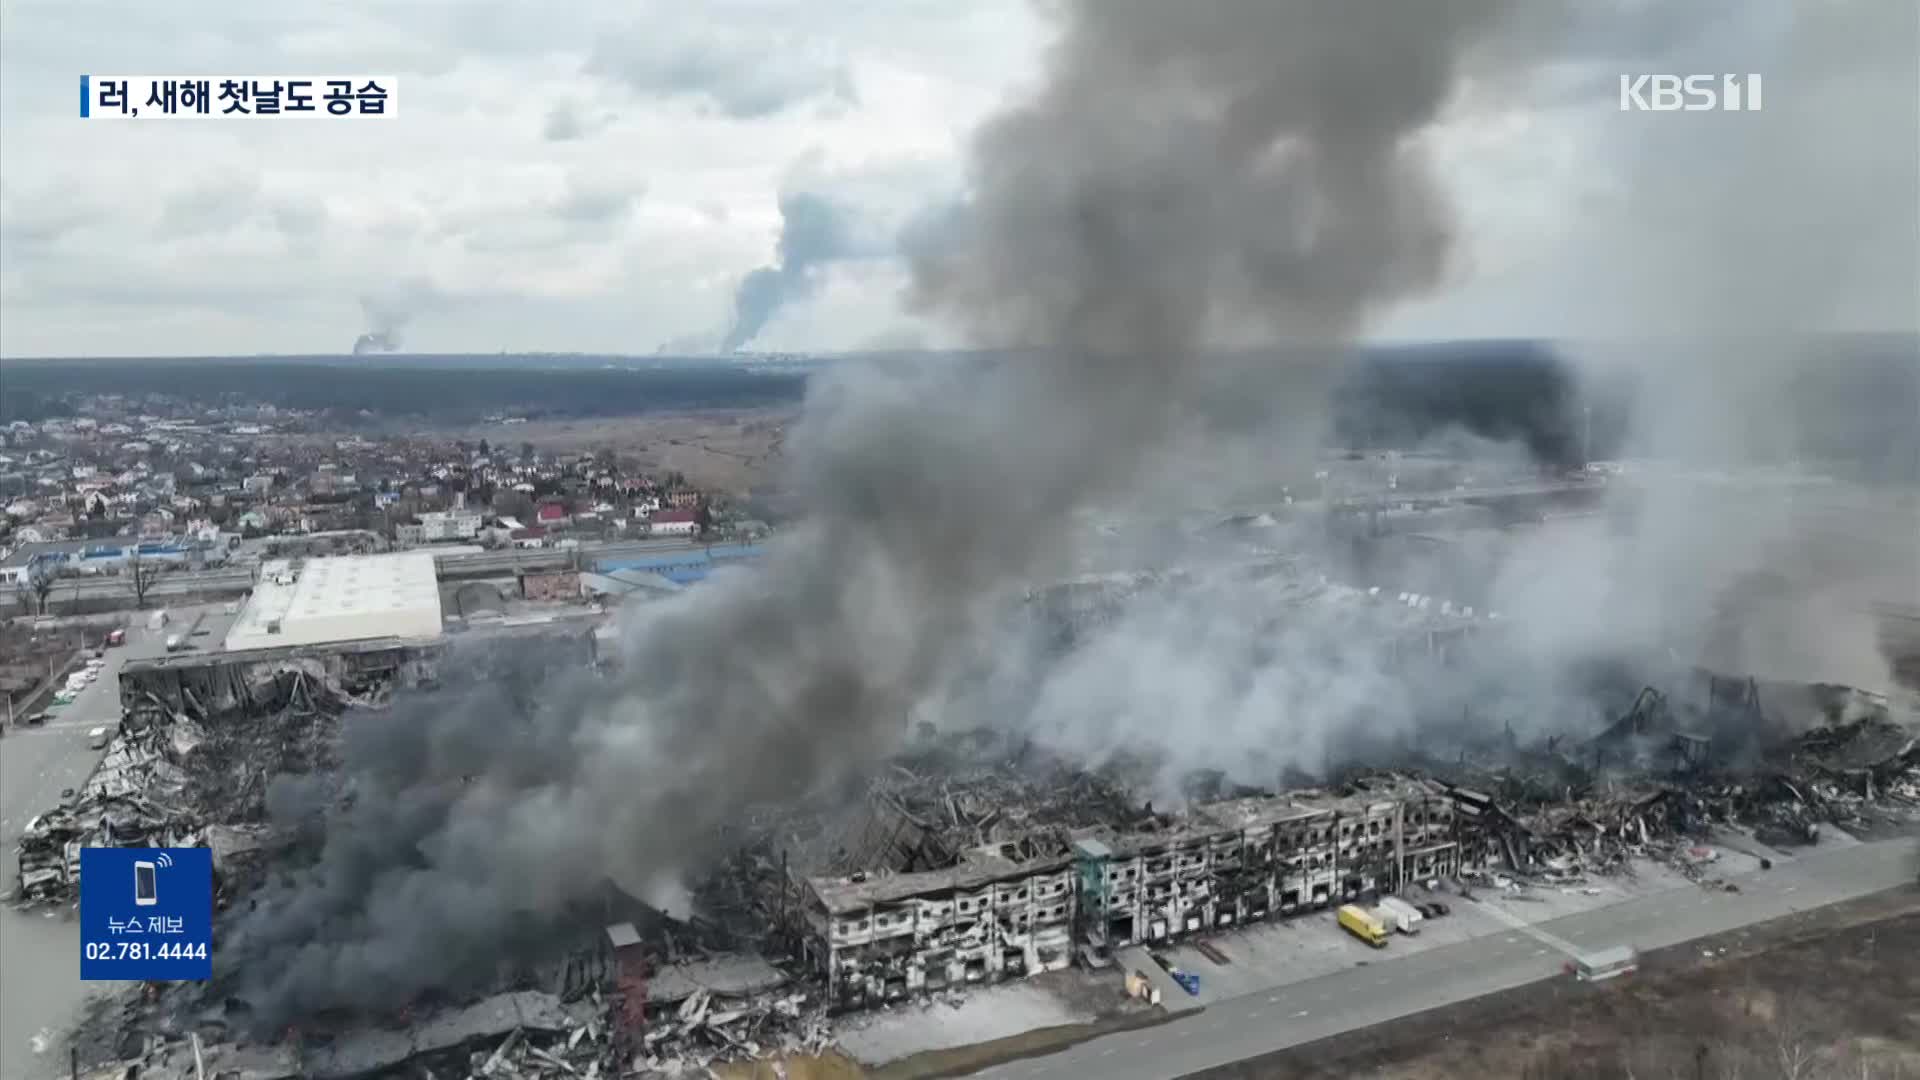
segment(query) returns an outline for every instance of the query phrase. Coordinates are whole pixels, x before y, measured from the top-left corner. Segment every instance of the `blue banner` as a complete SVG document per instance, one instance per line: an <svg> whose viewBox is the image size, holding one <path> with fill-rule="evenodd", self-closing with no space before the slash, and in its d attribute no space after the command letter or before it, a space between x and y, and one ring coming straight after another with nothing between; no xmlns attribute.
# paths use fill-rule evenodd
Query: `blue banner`
<svg viewBox="0 0 1920 1080"><path fill-rule="evenodd" d="M82 848L80 884L81 980L207 980L211 973L212 876L211 851L205 848L88 848Z"/></svg>

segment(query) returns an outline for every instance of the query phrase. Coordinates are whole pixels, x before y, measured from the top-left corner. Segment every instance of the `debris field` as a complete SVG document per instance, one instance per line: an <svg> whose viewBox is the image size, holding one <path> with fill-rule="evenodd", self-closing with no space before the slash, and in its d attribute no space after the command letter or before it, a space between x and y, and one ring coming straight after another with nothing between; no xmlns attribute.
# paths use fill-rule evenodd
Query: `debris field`
<svg viewBox="0 0 1920 1080"><path fill-rule="evenodd" d="M1814 688L1815 707L1761 747L1718 744L1713 724L1762 708L1759 689L1717 696L1707 711L1679 708L1648 687L1617 722L1590 740L1465 748L1446 761L1426 757L1334 773L1323 788L1276 795L1196 777L1190 800L1161 808L1136 794L1152 763L1122 760L1094 772L1002 734L926 735L856 789L804 806L750 807L714 848L725 853L692 888L692 911L671 915L634 903L635 918L611 923L539 969L502 974L501 983L425 1000L395 1016L313 1017L269 1044L243 1037L245 1006L188 984L134 994L101 1017L97 1077L234 1076L581 1077L696 1074L728 1060L827 1053L835 1044L831 1013L899 997L883 978L872 995L849 999L833 989L848 982L810 953L805 897L820 882L888 886L991 864L1013 877L1060 866L1075 960L1102 967L1087 881L1063 870L1093 836L1115 846L1179 842L1278 800L1302 813L1362 805L1414 789L1451 807L1443 828L1458 852L1443 875L1462 887L1515 880L1557 884L1621 871L1637 856L1665 860L1708 886L1714 870L1696 851L1713 829L1738 828L1776 850L1820 842L1824 829L1866 830L1920 819L1920 745L1875 696L1838 687ZM215 849L218 905L228 907L298 847L266 825L266 782L280 772L328 773L343 711L385 706L384 692L350 692L293 662L250 690L250 709L171 708L157 699L132 701L100 771L80 791L32 821L18 849L22 901L63 903L76 897L78 850L82 845L205 845ZM1172 895L1191 885L1218 910L1249 912L1246 865L1217 855L1196 874L1171 873ZM1034 971L1045 965L942 966L926 961L912 993L954 992L963 984ZM1346 895L1336 880L1324 895L1297 897L1301 910ZM1168 925L1166 941L1226 923ZM1388 892L1402 883L1384 870L1364 888ZM1287 914L1274 897L1258 918Z"/></svg>

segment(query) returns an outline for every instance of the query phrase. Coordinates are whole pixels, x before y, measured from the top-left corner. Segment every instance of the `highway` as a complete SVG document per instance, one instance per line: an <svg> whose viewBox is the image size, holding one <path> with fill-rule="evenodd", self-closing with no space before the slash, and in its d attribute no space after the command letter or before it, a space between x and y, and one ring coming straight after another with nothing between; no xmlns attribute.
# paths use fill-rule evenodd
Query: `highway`
<svg viewBox="0 0 1920 1080"><path fill-rule="evenodd" d="M1587 951L1625 943L1644 949L1660 948L1914 882L1920 863L1920 844L1905 838L1814 852L1772 869L1733 879L1741 891L1730 894L1684 888L1638 898L1596 910L1395 959L1390 953L1345 971L1219 1002L1156 1027L1104 1036L1047 1056L1002 1065L974 1075L1004 1079L1097 1076L1105 1080L1165 1080L1545 979L1563 976L1564 944Z"/></svg>

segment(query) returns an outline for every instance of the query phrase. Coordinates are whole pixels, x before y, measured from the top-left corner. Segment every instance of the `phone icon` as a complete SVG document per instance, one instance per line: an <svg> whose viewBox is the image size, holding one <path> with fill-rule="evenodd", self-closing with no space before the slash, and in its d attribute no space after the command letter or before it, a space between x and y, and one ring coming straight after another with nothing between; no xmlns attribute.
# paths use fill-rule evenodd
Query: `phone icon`
<svg viewBox="0 0 1920 1080"><path fill-rule="evenodd" d="M152 906L157 904L157 890L156 863L149 861L136 861L134 865L135 875L135 905L140 906Z"/></svg>

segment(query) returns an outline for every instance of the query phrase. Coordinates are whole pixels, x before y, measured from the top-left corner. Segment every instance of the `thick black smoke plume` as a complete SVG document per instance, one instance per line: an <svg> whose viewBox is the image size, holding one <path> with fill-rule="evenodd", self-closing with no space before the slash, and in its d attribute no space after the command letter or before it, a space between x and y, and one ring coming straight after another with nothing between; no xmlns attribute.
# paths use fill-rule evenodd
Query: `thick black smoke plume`
<svg viewBox="0 0 1920 1080"><path fill-rule="evenodd" d="M1165 432L1215 333L1340 339L1381 308L1436 281L1454 229L1423 168L1415 140L1451 96L1463 66L1500 27L1502 2L1163 3L1090 0L1061 7L1062 33L1039 96L988 124L974 149L972 187L949 246L916 258L915 300L989 343L1019 346L1019 356L982 368L852 369L817 384L789 447L813 514L756 569L629 614L619 678L564 677L517 710L489 686L385 720L391 745L348 768L351 810L332 822L318 864L277 884L222 944L222 966L269 1024L330 1006L387 1007L474 978L501 941L536 936L606 882L670 882L714 854L709 836L748 804L791 798L886 754L912 719L940 709L939 691L955 671L995 648L991 616L1070 543L1072 512L1124 485ZM838 241L830 216L789 232L769 296L784 296ZM767 309L747 304L731 342L749 339Z"/></svg>

